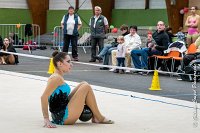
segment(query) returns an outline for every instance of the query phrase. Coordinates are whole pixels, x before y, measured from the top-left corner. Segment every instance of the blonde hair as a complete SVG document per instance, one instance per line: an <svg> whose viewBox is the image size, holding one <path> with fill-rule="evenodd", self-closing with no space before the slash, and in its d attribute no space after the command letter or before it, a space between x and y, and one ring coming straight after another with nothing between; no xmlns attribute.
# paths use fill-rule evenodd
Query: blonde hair
<svg viewBox="0 0 200 133"><path fill-rule="evenodd" d="M124 38L124 36L118 36L118 38L117 39L125 41Z"/></svg>
<svg viewBox="0 0 200 133"><path fill-rule="evenodd" d="M101 7L97 6L95 6L95 10L96 9L100 10L101 13L102 11Z"/></svg>

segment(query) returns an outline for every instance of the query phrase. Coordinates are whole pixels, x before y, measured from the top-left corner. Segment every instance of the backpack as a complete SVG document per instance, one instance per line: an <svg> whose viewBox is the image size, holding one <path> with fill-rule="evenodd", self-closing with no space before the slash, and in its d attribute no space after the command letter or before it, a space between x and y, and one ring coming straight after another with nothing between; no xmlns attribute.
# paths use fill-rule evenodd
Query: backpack
<svg viewBox="0 0 200 133"><path fill-rule="evenodd" d="M32 42L32 40L28 40L30 41L27 41L25 45L23 46L23 50L29 50L30 47L30 50L36 50L37 49L36 42Z"/></svg>

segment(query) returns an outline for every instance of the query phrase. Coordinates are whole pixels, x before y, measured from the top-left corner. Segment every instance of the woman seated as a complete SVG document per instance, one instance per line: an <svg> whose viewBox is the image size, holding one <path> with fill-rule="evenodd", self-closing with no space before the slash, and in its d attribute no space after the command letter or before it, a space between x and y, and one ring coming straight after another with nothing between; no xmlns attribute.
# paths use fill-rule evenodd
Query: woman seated
<svg viewBox="0 0 200 133"><path fill-rule="evenodd" d="M48 81L47 86L42 96L41 97L41 101L42 109L44 120L44 127L51 128L57 127L51 122L62 125L74 124L79 118L83 110L85 104L90 108L93 114L92 122L94 123L109 124L113 124L114 122L108 119L104 116L101 113L98 108L98 106L96 102L95 96L91 87L87 82L81 82L70 94L70 86L66 83L65 82L63 77L64 73L68 73L72 69L72 65L71 60L69 55L68 55L64 52L59 52L55 51L53 54L53 63L55 68L55 72L51 75ZM52 118L53 122L50 121L48 111L48 106L51 113Z"/></svg>
<svg viewBox="0 0 200 133"><path fill-rule="evenodd" d="M16 55L5 53L4 54L3 51L8 52L16 52L15 48L11 45L9 39L7 38L6 37L3 41L3 46L1 50L2 52L0 52L0 64L15 64L19 63L18 60L18 56Z"/></svg>

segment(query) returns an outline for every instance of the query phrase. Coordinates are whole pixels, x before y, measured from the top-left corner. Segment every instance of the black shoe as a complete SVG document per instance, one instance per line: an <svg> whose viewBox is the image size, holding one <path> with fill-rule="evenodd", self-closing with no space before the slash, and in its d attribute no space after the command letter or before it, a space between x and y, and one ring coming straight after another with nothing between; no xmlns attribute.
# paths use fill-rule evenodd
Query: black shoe
<svg viewBox="0 0 200 133"><path fill-rule="evenodd" d="M101 63L103 62L103 59L101 57L97 56L94 58L100 61L98 62Z"/></svg>
<svg viewBox="0 0 200 133"><path fill-rule="evenodd" d="M100 67L100 70L109 70L109 68L107 67Z"/></svg>
<svg viewBox="0 0 200 133"><path fill-rule="evenodd" d="M125 73L124 70L119 70L120 75L121 74L124 74Z"/></svg>
<svg viewBox="0 0 200 133"><path fill-rule="evenodd" d="M175 72L178 73L184 73L184 71L179 69Z"/></svg>
<svg viewBox="0 0 200 133"><path fill-rule="evenodd" d="M79 61L78 57L74 57L73 60L74 61Z"/></svg>
<svg viewBox="0 0 200 133"><path fill-rule="evenodd" d="M91 60L88 61L90 62L96 62L96 60L95 59L91 59Z"/></svg>
<svg viewBox="0 0 200 133"><path fill-rule="evenodd" d="M94 57L98 60L104 60L100 57L98 56Z"/></svg>
<svg viewBox="0 0 200 133"><path fill-rule="evenodd" d="M116 73L119 73L119 69L117 69L112 72Z"/></svg>
<svg viewBox="0 0 200 133"><path fill-rule="evenodd" d="M103 61L104 60L99 60L99 63L102 63Z"/></svg>

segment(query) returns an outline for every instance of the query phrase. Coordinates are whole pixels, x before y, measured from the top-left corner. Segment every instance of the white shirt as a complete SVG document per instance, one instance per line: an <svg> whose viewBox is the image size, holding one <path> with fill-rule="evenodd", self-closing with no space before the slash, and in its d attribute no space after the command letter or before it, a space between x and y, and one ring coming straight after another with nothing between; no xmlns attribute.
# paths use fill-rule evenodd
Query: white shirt
<svg viewBox="0 0 200 133"><path fill-rule="evenodd" d="M129 54L133 49L140 48L141 44L141 40L140 36L136 33L133 35L129 34L124 37L126 45L127 51Z"/></svg>
<svg viewBox="0 0 200 133"><path fill-rule="evenodd" d="M96 24L96 22L100 16L101 15L97 16L96 15L94 16L95 20L93 27L95 28ZM104 25L108 25L108 21L106 17L104 17ZM90 26L91 24L91 18L89 24Z"/></svg>
<svg viewBox="0 0 200 133"><path fill-rule="evenodd" d="M67 33L68 35L72 35L73 33L75 22L74 17L74 13L73 15L69 15L69 17L66 23L67 25ZM79 16L78 17L78 24L81 25L82 23ZM61 24L64 24L65 14L62 19Z"/></svg>
<svg viewBox="0 0 200 133"><path fill-rule="evenodd" d="M126 49L126 44L124 43L120 44L118 44L117 49L116 57L125 57Z"/></svg>

